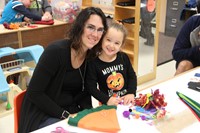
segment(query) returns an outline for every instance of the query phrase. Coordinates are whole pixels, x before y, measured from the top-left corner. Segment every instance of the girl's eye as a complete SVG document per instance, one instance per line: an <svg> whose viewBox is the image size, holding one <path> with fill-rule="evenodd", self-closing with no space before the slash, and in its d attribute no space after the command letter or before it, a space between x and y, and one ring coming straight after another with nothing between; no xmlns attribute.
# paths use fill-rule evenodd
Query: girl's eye
<svg viewBox="0 0 200 133"><path fill-rule="evenodd" d="M120 43L118 42L114 43L117 45L120 45Z"/></svg>
<svg viewBox="0 0 200 133"><path fill-rule="evenodd" d="M110 42L112 40L108 39L106 40Z"/></svg>

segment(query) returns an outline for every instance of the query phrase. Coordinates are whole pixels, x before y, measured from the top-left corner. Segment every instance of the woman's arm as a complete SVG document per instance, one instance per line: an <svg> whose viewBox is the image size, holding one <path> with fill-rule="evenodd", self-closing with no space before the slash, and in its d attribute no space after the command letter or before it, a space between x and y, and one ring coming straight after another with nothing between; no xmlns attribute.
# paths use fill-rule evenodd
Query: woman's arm
<svg viewBox="0 0 200 133"><path fill-rule="evenodd" d="M35 69L28 88L27 91L28 97L30 101L31 101L39 108L45 113L54 117L60 118L64 109L63 109L51 98L47 95L49 93L53 91L49 89L51 88L51 86L50 86L54 79L55 81L55 76L58 71L56 71L60 68L59 65L60 65L59 60L59 55L58 53L60 52L59 48L52 45L49 47L47 47L41 56L39 61ZM59 90L58 89L58 88L54 88L52 89L56 89L55 92Z"/></svg>

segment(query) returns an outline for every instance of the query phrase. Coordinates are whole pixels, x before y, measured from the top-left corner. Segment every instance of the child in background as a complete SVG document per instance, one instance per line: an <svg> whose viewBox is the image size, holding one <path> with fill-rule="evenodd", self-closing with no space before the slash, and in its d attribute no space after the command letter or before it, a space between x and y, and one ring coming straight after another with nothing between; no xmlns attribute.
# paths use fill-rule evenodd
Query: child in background
<svg viewBox="0 0 200 133"><path fill-rule="evenodd" d="M104 37L103 37L101 49L98 55L95 59L89 61L88 63L86 79L86 87L92 95L96 99L103 104L112 105L118 105L123 99L123 103L126 105L131 104L129 103L134 103L134 99L136 94L137 86L137 78L132 66L128 57L125 53L120 51L123 46L124 46L127 34L127 31L123 25L117 22L111 21L110 23L108 20L108 26L109 28ZM93 32L93 34L98 34L98 29L96 29L91 26L92 27L90 27Z"/></svg>
<svg viewBox="0 0 200 133"><path fill-rule="evenodd" d="M48 0L32 0L31 4L28 9L31 13L32 13L39 16L45 16L49 18L51 21L52 17L52 10L51 5L50 5Z"/></svg>
<svg viewBox="0 0 200 133"><path fill-rule="evenodd" d="M10 0L6 5L2 13L2 18L0 20L0 24L3 24L4 22L11 23L26 21L29 21L30 19L38 21L45 21L52 20L45 16L41 16L43 17L34 14L27 10L29 9L26 9L30 6L31 2L31 0Z"/></svg>

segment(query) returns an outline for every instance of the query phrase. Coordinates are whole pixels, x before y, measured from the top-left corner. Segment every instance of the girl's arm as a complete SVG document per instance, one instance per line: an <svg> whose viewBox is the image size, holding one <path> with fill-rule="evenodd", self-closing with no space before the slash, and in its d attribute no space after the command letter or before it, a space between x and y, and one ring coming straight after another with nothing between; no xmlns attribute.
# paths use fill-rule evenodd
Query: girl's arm
<svg viewBox="0 0 200 133"><path fill-rule="evenodd" d="M98 88L97 84L98 80L98 76L95 68L96 67L94 62L88 62L87 68L86 81L86 87L92 96L98 100L100 102L104 104L108 104L107 103L109 99L109 96L105 94L101 91Z"/></svg>

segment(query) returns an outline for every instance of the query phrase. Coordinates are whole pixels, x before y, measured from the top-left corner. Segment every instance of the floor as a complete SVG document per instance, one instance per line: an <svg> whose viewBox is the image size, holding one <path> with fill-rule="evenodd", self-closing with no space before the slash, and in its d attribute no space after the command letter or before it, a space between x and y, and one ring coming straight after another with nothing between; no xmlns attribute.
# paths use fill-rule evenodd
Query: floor
<svg viewBox="0 0 200 133"><path fill-rule="evenodd" d="M175 61L171 61L169 62L164 64L157 67L157 74L156 79L145 83L138 86L138 90L142 89L147 88L147 87L152 85L163 81L167 79L172 78L175 72ZM4 108L5 108L5 104L6 103L0 103L0 111L1 109L0 114L1 112L0 117L0 133L13 133L14 131L14 117L13 112L12 110L7 112L6 111L2 111L3 109ZM94 106L96 101L95 100L94 101L93 100ZM4 106L3 108L2 106L3 106Z"/></svg>

